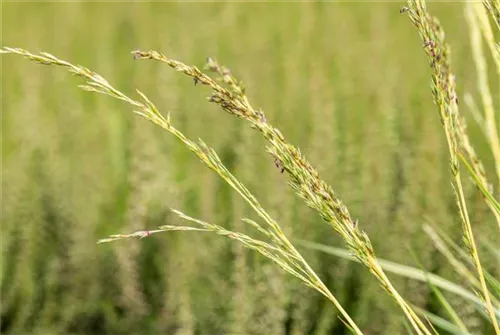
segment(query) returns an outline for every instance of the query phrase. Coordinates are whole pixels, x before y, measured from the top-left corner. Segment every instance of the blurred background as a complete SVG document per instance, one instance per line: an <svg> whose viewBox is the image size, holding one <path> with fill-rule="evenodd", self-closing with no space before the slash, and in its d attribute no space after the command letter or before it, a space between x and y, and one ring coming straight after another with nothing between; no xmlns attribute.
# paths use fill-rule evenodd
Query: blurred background
<svg viewBox="0 0 500 335"><path fill-rule="evenodd" d="M131 49L156 50L181 61L201 67L209 55L228 67L245 83L251 103L266 112L268 121L278 127L290 142L300 148L344 202L369 236L379 257L404 264L417 266L408 249L415 250L426 269L462 284L421 228L429 222L446 231L457 243L461 243L461 229L450 182L447 148L436 107L432 103L429 67L417 32L406 16L398 14L403 2L323 3L100 3L80 2L50 3L6 2L2 4L2 45L52 53L60 58L95 70L121 91L136 98L135 88L145 93L164 114L170 110L173 124L194 140L199 137L215 148L229 169L257 196L267 210L282 224L292 240L298 238L343 248L343 243L330 227L296 197L265 151L265 141L242 120L234 118L206 101L209 89L193 85L193 80L155 61L132 61ZM108 97L87 93L76 88L84 82L60 68L38 65L13 55L2 55L2 121L1 332L10 334L348 334L335 309L327 300L259 255L215 234L176 232L160 234L141 240L126 240L97 246L96 241L113 233L124 233L182 222L168 210L174 207L192 216L241 232L252 232L240 219L255 216L242 199L167 132L132 113L130 106ZM400 310L364 266L300 247L301 252L366 334L406 334ZM472 61L463 3L430 3L429 10L441 20L450 42L460 98L467 92L477 97L475 68ZM470 182L466 184L471 215L478 238L498 243L498 233L486 206ZM426 284L390 276L405 298L417 305L440 314ZM488 170L492 172L491 154L464 104L460 108L468 119L472 139ZM471 328L481 333L482 321L469 304L454 296L448 296ZM498 266L484 254L484 263L498 275Z"/></svg>

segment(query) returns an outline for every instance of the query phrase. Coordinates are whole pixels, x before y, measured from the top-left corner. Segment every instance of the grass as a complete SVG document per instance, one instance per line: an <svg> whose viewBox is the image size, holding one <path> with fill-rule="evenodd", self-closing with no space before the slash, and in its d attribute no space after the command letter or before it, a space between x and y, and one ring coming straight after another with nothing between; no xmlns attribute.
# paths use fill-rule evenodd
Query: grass
<svg viewBox="0 0 500 335"><path fill-rule="evenodd" d="M184 146L194 153L207 167L216 172L228 186L240 194L259 219L243 219L247 226L234 223L242 217L251 216L242 213L242 210L233 210L233 200L230 197L225 200L225 206L222 207L222 213L217 215L210 214L210 208L206 215L212 220L222 221L219 226L194 218L177 211L174 212L180 218L198 224L195 227L175 224L161 225L159 229L143 229L141 226L150 226L152 220L161 222L166 220L176 222L176 219L163 211L164 204L154 203L147 199L147 192L151 188L154 191L156 187L154 182L150 186L140 184L151 178L151 174L158 174L160 170L156 168L142 169L144 159L158 159L154 152L159 149L143 150L144 138L129 151L123 148L124 140L136 131L131 125L112 114L109 130L113 141L110 141L110 162L117 175L109 178L110 182L106 185L109 189L103 193L114 194L110 199L104 196L96 202L102 204L103 212L108 217L110 212L114 222L104 222L97 226L99 231L104 228L109 231L114 226L119 226L123 219L129 220L129 226L138 232L132 234L113 234L110 239L101 240L101 243L128 237L148 237L157 232L174 230L210 231L236 240L251 249L256 250L307 285L325 295L335 306L342 316L342 321L356 334L368 332L366 324L361 328L350 315L354 308L343 308L348 300L340 298L336 292L327 288L328 284L320 279L321 275L312 269L315 268L293 245L287 237L288 232L293 226L279 225L257 200L229 170L238 167L234 165L235 150L222 147L220 156L203 142L192 141L182 132L172 126L170 116L164 117L146 95L138 92L142 100L136 100L117 90L102 77L87 69L61 60L47 53L33 54L21 49L3 48L3 53L18 53L43 64L65 66L72 72L88 80L87 84L81 87L86 90L104 93L132 105L136 110L136 113L159 125L178 138ZM375 213L375 222L379 212L376 207L364 206L356 210L356 205L352 206L359 215L366 218L354 219L336 192L334 193L326 180L320 178L320 175L297 148L290 144L279 130L271 125L276 123L259 108L255 108L250 103L242 84L226 68L220 66L210 58L206 69L214 73L219 82L195 67L173 60L155 51L151 52L135 51L134 56L136 59L156 59L193 78L195 85L208 86L212 92L208 100L232 115L236 116L248 122L263 135L263 141L251 146L242 139L251 135L236 124L231 124L236 127L236 138L241 138L242 150L240 149L239 160L248 162L252 160L244 157L250 152L256 152L258 148L267 143L267 150L272 155L271 163L263 158L260 160L276 186L283 182L281 176L288 175L294 192L312 209L315 210L330 228L333 228L352 253L374 276L379 285L392 297L401 310L407 321L407 325L418 334L431 334L433 332L431 325L424 319L427 317L435 324L448 325L448 329L455 329L449 326L446 320L426 311L425 317L418 316L423 309L413 307L407 302L408 297L399 293L405 289L397 288L397 282L388 278L374 250L380 250L372 245L371 239L368 236L374 235L379 245L383 241L373 233L374 226L370 230L370 220L367 220L371 212ZM101 317L103 311L110 329L119 329L128 326L118 321L120 319L120 308L128 312L137 311L128 319L129 327L152 326L152 323L143 320L152 315L169 315L173 309L177 316L174 319L180 320L171 324L169 329L189 333L202 326L194 326L193 315L201 315L192 310L195 304L190 300L203 301L203 294L207 294L207 291L197 288L197 275L203 284L204 272L199 272L195 275L192 255L200 254L195 257L211 261L215 270L217 266L214 262L223 265L222 257L225 254L221 246L208 247L194 252L188 250L181 238L175 241L180 246L176 247L178 251L184 251L179 259L180 265L174 267L175 271L172 276L161 273L166 260L166 269L176 262L175 257L164 260L155 251L159 246L153 246L148 253L149 256L142 254L142 247L135 242L130 242L131 248L117 248L117 262L106 262L107 266L102 269L112 278L116 275L122 291L120 301L111 305L118 306L118 310L108 307L94 315ZM498 220L497 201L495 200L494 189L488 182L485 171L488 167L479 162L468 136L464 121L460 117L457 106L457 94L455 90L452 72L448 60L449 50L437 22L426 13L424 4L420 2L410 2L407 11L420 32L424 42L424 50L426 50L431 63L431 70L434 86L433 87L434 98L438 105L447 140L448 152L451 158L451 170L460 215L454 217L461 219L463 223L463 233L479 282L480 298L485 300L485 306L490 318L488 320L496 333L499 333L494 304L496 304L494 295L487 286L487 278L494 278L494 274L486 276L482 264L488 257L481 255L481 262L465 197L470 197L471 191L467 192L460 176L460 159L468 168L481 194L485 197L483 208L488 208ZM363 133L356 133L359 126L368 130L368 134L377 131L362 119L354 118L356 127L347 132L343 124L350 116L342 113L330 120L335 120L332 124L337 125L339 133L332 138L333 143L337 143L339 151L336 161L344 163L339 165L344 166L350 161L356 164L354 166L362 166L359 162L364 162L365 165L372 159L375 164L372 168L377 166L379 162L376 158L369 158L368 151L357 153L349 148L346 140L354 134L364 136ZM203 207L198 205L201 203L210 204L208 198L213 196L214 192L201 192L204 189L189 181L197 174L190 168L190 170L179 168L172 175L183 181L181 193L185 207L196 209L195 214ZM389 204L388 218L391 219L390 222L397 222L402 212L401 203L404 198L400 193L401 180L407 180L406 183L414 183L418 187L421 186L416 180L409 180L400 172L396 174L392 191L394 194L394 202L381 196L382 203ZM243 287L250 283L248 276L235 276L236 284L234 287L239 289L247 311L250 309L255 312L274 303L255 300L253 303ZM75 304L73 312L67 312L64 319L66 320L58 323L65 330L82 327L74 324L74 316L82 313L77 310L92 310L92 304L104 306L96 301L102 298L94 293L94 298L88 307L77 306L78 296L71 300ZM37 327L43 327L33 319L36 314L25 306L20 313L11 307L8 311L17 317L9 317L17 322L11 329L24 329L27 324L37 324ZM75 269L83 265L81 256L78 253L64 256L64 249L51 251L52 255L62 253L62 256L71 261L59 263L64 267L58 270L56 262L55 272L51 272L55 278L60 278L58 271L67 271L73 267ZM353 194L359 196L369 186L370 174L358 177L347 169L344 172L351 173L351 183L347 186ZM395 145L396 171L401 171L401 162L407 162L404 149L404 133L395 133L401 143L398 145L393 141L394 133L388 135L390 145ZM36 189L33 192L41 195L44 208L65 202L60 200L52 200L52 193L45 197L48 187L43 184L46 177L36 175L37 183L43 186L37 191ZM427 198L427 191L422 193L423 198L417 197L408 209L418 208L418 211L431 212L438 215L435 211L430 211L434 205ZM328 127L323 130L315 125L316 122L301 122L300 118L304 116L297 113L297 119L292 120L292 124L301 124L299 129L307 133L326 131L325 134L331 134ZM488 101L485 102L486 141L495 154L495 137L491 137L491 126L487 125L495 121L488 112ZM230 143L230 148L234 146L235 137L223 129L230 129L221 122L215 120L217 129L221 129L213 138L221 137ZM28 227L34 227L28 236L35 241L34 248L31 247L27 256L21 256L22 259L36 257L38 238L36 221ZM392 128L403 121L396 114L387 114L388 129L400 131L402 125ZM243 328L251 329L252 326L241 323L245 319L245 309L233 315L237 316L232 327L236 327L237 324ZM162 292L162 286L176 288L180 290L164 297L155 296L151 290L156 286L156 293ZM235 264L241 264L238 271L244 271L247 255L237 249L235 255L239 257ZM455 312L451 314L455 320L460 320L459 327L461 330L467 330L467 316L457 316ZM379 193L371 192L366 197L368 204L386 191L388 195L391 189L381 189ZM190 278L195 295L178 283L183 278ZM304 92L299 91L295 103L287 107L300 108L304 98ZM246 233L253 228L262 234L260 238L251 237ZM194 126L193 133L203 131L203 122L197 119L198 128ZM14 226L10 226L9 235L13 238L20 232ZM34 156L34 171L44 170L35 164L40 164L40 159ZM90 236L88 233L82 242L81 237L70 237L85 245ZM156 329L165 329L161 323L166 318L158 317ZM425 258L430 254L424 249L418 249L418 255ZM292 217L303 218L312 215L311 212L303 212ZM183 164L186 156L177 153L179 167ZM294 230L301 229L301 226L310 227L300 218L300 224L295 226ZM69 159L66 164L69 164L66 171L72 172L73 159ZM330 232L315 227L317 236ZM319 119L331 117L327 112L317 115ZM47 215L53 215L61 211L50 208ZM171 95L170 86L166 92L161 92L162 97ZM108 265L118 266L117 276ZM50 316L43 317L42 320L49 320L46 327L53 322ZM255 263L254 270L264 269L263 265ZM184 119L185 125L193 125L192 119ZM435 170L423 178L435 178ZM31 289L34 293L38 289L38 279L34 287L32 284ZM256 187L263 184L257 180L250 181ZM94 292L99 292L99 283L94 283ZM274 323L288 324L278 317ZM46 301L54 301L46 298L36 298L45 304ZM220 188L217 193L223 198L224 188ZM307 28L307 16L300 16ZM134 178L130 182L122 183L130 175ZM282 303L277 309L283 311L287 305ZM180 148L170 147L166 150L175 152ZM49 288L52 286L43 286L48 287L44 292L58 292ZM402 235L409 238L413 234L408 231ZM335 327L331 320L325 329ZM227 284L219 280L220 290ZM452 311L452 304L446 303L447 310ZM271 101L276 99L276 94L271 91ZM312 100L309 103L316 107L313 110L320 106ZM143 159L138 158L138 152L144 152ZM45 216L42 222L55 220ZM442 305L446 297L438 295ZM77 233L79 230L77 223L72 223ZM55 227L50 228L59 234L60 228ZM67 240L66 234L56 240ZM297 316L292 319L295 324L299 324ZM385 326L384 332L390 331L391 326ZM143 197L137 196L138 191L146 194ZM157 273L151 273L149 268L151 265ZM401 319L397 318L392 319L401 325ZM17 276L23 272L13 269ZM206 309L201 311L205 315L210 315ZM338 279L336 275L330 277L332 281ZM280 199L286 200L288 198L279 194ZM157 69L149 70L150 73L159 72ZM175 107L183 106L183 103L174 104ZM16 247L16 242L12 242L8 245ZM165 306L163 300L172 301ZM263 194L270 195L271 188ZM31 267L23 264L25 271ZM200 317L198 324L205 324ZM78 191L72 199L78 199ZM325 320L331 319L326 312ZM312 73L321 73L312 68ZM131 164L122 164L131 159ZM346 194L346 189L342 189L342 183L339 187ZM374 170L374 176L381 173ZM144 205L150 208L144 212ZM59 285L56 279L52 285ZM370 320L370 313L364 317ZM288 305L295 309L293 302ZM311 87L319 82L311 82ZM173 195L172 199L177 199L178 195ZM52 257L44 257L45 262ZM383 102L383 89L380 98ZM225 320L224 316L219 317L219 320ZM12 271L12 265L6 268ZM320 154L324 149L317 149ZM256 166L257 171L261 171L261 168ZM112 298L116 293L109 293ZM322 257L316 259L327 261ZM463 155L460 152L462 147L464 151ZM17 252L15 248L10 254ZM211 254L209 250L213 250L215 254ZM273 273L269 279L276 276ZM367 279L357 279L365 282ZM29 280L24 283L34 283ZM222 227L229 225L229 229ZM219 328L212 328L212 332ZM305 7L309 10L314 7ZM43 307L42 310L51 310ZM372 292L377 292L373 287ZM221 315L232 311L223 312ZM251 87L247 91L252 92ZM363 222L369 222L366 226ZM453 265L450 268L458 268ZM332 184L335 185L335 178ZM354 276L361 276L355 273ZM147 67L145 73L148 74ZM45 269L47 265L42 266Z"/></svg>

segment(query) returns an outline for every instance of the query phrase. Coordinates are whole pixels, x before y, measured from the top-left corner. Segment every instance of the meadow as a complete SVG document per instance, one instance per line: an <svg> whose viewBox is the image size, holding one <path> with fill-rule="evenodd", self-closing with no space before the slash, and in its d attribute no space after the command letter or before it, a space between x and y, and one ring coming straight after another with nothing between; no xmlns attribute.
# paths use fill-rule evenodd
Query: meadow
<svg viewBox="0 0 500 335"><path fill-rule="evenodd" d="M329 3L194 2L66 3L2 2L2 46L19 47L33 52L46 51L70 62L93 69L129 97L139 88L190 139L200 138L217 151L223 163L259 200L365 334L405 334L410 332L399 307L363 265L306 246L302 240L345 249L344 241L287 184L289 180L266 150L266 140L246 123L207 101L211 90L159 62L132 59L131 50L154 50L202 69L209 56L230 68L233 75L242 80L253 106L265 112L268 123L278 127L288 141L299 148L349 210L361 229L367 233L379 258L427 270L467 288L471 285L456 271L423 228L428 225L443 232L459 245L463 245L461 220L451 182L449 150L430 87L431 71L417 31L397 2ZM226 183L163 129L136 115L124 102L79 90L82 80L52 66L42 66L11 55L1 55L2 192L1 257L1 332L7 334L309 334L320 335L349 333L336 308L327 299L265 258L232 240L207 232L172 232L103 244L95 242L110 235L185 223L171 208L231 230L250 234L253 229L240 218L259 219L250 206ZM488 142L474 118L470 100L481 101L464 3L428 3L428 10L441 20L450 47L460 111L467 121L468 133L491 181L495 181L495 163ZM500 234L494 217L471 178L464 172L464 190L482 264L496 279L500 276L498 249ZM447 315L429 284L388 273L390 280L407 301L437 315ZM448 292L443 292L471 334L494 334L494 329L469 301ZM499 107L499 83L491 55L487 55L493 103Z"/></svg>

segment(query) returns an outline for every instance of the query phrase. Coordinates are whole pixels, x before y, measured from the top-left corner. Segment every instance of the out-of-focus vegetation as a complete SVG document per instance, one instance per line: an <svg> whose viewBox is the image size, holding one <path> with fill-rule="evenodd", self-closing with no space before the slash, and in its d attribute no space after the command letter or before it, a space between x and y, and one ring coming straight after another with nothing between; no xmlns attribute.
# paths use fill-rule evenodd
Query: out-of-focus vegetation
<svg viewBox="0 0 500 335"><path fill-rule="evenodd" d="M369 235L378 256L395 262L416 265L407 247L416 252L423 268L462 284L449 263L441 256L421 226L431 223L461 244L462 232L450 180L448 148L429 88L429 66L414 28L405 16L399 15L399 3L50 3L4 3L1 44L46 51L95 70L127 94L139 88L191 138L200 137L217 150L227 167L254 192L265 208L283 224L289 236L342 247L341 239L287 187L273 160L264 152L265 142L243 122L222 113L204 100L208 89L193 89L193 81L156 62L132 62L130 51L138 48L159 50L172 57L202 66L207 56L215 57L243 79L253 105L266 111L266 117L305 153ZM346 331L335 310L324 298L258 255L212 234L172 233L96 246L95 241L112 233L147 229L180 222L168 209L173 206L201 219L241 232L249 229L239 218L254 215L235 193L162 130L128 112L128 107L109 98L82 93L63 72L2 55L2 333L239 334L341 334ZM398 334L406 332L398 307L363 266L304 248L303 254L365 334ZM459 99L468 91L480 102L463 4L441 3L428 5L445 26L451 46ZM489 251L500 243L497 226L478 190L466 179L465 190L484 267L498 277L497 256ZM433 313L443 312L427 284L397 277L390 278L407 300ZM472 333L484 333L484 321L471 304L454 295L446 295ZM479 157L491 157L490 150L473 119L469 118L469 131ZM494 176L494 160L485 158L486 171ZM498 92L498 80L492 80L492 92ZM461 105L461 112L469 117L467 107Z"/></svg>

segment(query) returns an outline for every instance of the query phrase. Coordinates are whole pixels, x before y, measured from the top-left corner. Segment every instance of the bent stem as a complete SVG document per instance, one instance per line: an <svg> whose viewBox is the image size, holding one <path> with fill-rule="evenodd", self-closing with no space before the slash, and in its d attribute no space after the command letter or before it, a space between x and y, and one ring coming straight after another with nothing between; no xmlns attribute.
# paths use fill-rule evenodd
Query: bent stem
<svg viewBox="0 0 500 335"><path fill-rule="evenodd" d="M126 102L137 108L134 112L158 125L172 134L178 139L208 167L215 172L226 182L242 196L245 201L249 204L266 223L269 227L265 228L250 220L244 220L272 240L273 245L252 238L243 234L226 230L219 226L210 224L190 217L180 212L174 212L183 218L201 225L203 229L188 227L162 226L159 230L149 231L141 231L130 234L122 234L112 235L108 238L99 240L98 243L109 242L130 237L138 237L143 238L155 233L163 231L181 230L188 231L211 231L239 241L247 247L259 252L277 264L285 270L300 279L307 285L319 291L333 303L345 319L349 329L358 335L362 335L361 331L341 305L284 234L279 224L267 213L256 199L244 185L232 175L222 163L215 151L204 144L201 140L197 143L189 139L172 125L169 114L166 119L145 95L138 91L144 102L137 101L130 98L112 86L100 75L82 66L76 66L68 62L61 60L50 54L42 52L38 56L22 49L5 47L0 49L0 53L11 53L20 55L44 65L56 65L66 67L70 72L87 80L86 85L79 85L84 90L104 94Z"/></svg>
<svg viewBox="0 0 500 335"><path fill-rule="evenodd" d="M470 256L474 263L481 286L481 293L478 292L479 296L485 300L488 313L496 333L500 335L500 329L494 313L494 308L492 304L489 290L486 284L485 278L476 245L467 208L460 174L458 136L460 129L458 101L455 89L455 77L451 71L451 64L449 58L450 53L448 45L445 41L445 34L438 20L430 15L426 10L425 2L421 0L408 0L408 13L412 22L416 27L424 44L424 49L430 62L432 79L432 91L434 100L437 106L442 123L449 151L453 186L462 223L464 241L469 250Z"/></svg>
<svg viewBox="0 0 500 335"><path fill-rule="evenodd" d="M221 86L213 79L194 66L190 66L176 60L171 59L156 51L143 51L137 50L132 52L135 59L152 59L165 63L172 68L193 78L194 82L210 87L212 91L209 101L218 105L227 113L244 119L251 123L252 128L258 129L269 143L267 150L273 157L280 172L288 174L291 180L290 184L300 198L302 198L309 207L316 210L324 220L343 238L349 249L375 276L380 282L382 287L393 297L405 314L418 334L430 335L431 333L411 308L397 292L379 265L369 238L365 232L360 229L357 220L353 220L347 208L335 194L330 186L320 178L318 173L298 149L287 142L279 130L270 124L268 122L263 111L254 109L246 97L244 87L231 73L228 69L219 65L214 59L208 59L207 65L208 69L217 74L219 78L228 88Z"/></svg>

